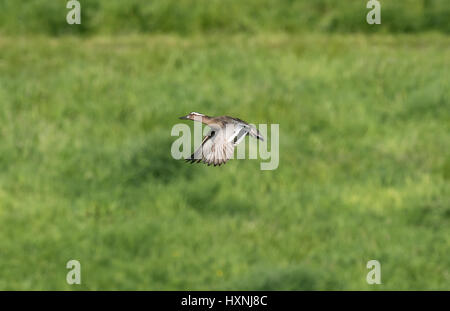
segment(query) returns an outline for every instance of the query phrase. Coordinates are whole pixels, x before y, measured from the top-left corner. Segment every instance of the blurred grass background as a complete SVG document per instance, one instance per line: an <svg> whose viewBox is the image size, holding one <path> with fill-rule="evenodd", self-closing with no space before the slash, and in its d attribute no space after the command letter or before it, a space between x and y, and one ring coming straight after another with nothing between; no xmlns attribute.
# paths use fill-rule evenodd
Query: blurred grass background
<svg viewBox="0 0 450 311"><path fill-rule="evenodd" d="M71 33L85 35L103 33L113 34L124 33L174 33L184 35L199 33L238 33L285 32L292 33L309 31L320 32L378 32L413 33L434 30L450 33L450 5L448 0L381 0L382 14L382 24L374 27L365 22L367 0L347 0L343 1L329 0L205 0L126 0L88 0L80 1L83 12L82 24L76 27L67 24L65 19L60 17L67 15L66 0L27 0L26 4L15 0L0 0L0 33L9 34L37 34L60 35Z"/></svg>
<svg viewBox="0 0 450 311"><path fill-rule="evenodd" d="M66 1L1 1L0 11L0 289L189 290L239 289L302 290L450 289L450 209L450 125L449 82L450 46L447 1L382 1L382 25L370 26L365 23L366 1L138 1L82 1L82 25L70 26L65 23ZM260 171L260 160L235 160L220 168L186 164L170 158L171 128L189 110L214 115L230 114L253 123L280 123L280 166L275 171ZM80 260L82 271L82 286L67 286L65 263L72 258ZM371 286L366 283L366 263L373 258L381 262L383 285Z"/></svg>

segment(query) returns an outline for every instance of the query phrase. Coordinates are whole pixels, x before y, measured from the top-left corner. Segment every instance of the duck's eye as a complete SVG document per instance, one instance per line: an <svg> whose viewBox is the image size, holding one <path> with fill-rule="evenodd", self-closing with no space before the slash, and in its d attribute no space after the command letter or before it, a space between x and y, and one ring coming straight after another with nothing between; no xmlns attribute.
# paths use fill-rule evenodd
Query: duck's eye
<svg viewBox="0 0 450 311"><path fill-rule="evenodd" d="M235 136L233 142L236 143L237 141L237 136Z"/></svg>
<svg viewBox="0 0 450 311"><path fill-rule="evenodd" d="M211 131L210 136L211 137L213 137L215 135L215 131Z"/></svg>

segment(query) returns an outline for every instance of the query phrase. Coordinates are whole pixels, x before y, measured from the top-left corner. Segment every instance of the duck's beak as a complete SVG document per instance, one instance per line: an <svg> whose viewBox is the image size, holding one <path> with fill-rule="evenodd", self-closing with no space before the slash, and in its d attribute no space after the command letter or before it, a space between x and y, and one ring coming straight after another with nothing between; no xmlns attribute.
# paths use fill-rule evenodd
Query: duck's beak
<svg viewBox="0 0 450 311"><path fill-rule="evenodd" d="M179 117L179 119L184 120L188 120L189 119L188 116L190 115L186 115L186 116Z"/></svg>

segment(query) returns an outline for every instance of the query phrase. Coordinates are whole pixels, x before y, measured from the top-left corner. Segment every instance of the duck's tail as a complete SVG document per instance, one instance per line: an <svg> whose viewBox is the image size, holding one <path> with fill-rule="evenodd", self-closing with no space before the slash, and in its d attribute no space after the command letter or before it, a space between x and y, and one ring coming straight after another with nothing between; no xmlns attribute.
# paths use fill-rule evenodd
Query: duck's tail
<svg viewBox="0 0 450 311"><path fill-rule="evenodd" d="M259 140L264 141L264 137L261 134L255 127L251 126L251 128L249 132L249 135L257 139L261 139Z"/></svg>

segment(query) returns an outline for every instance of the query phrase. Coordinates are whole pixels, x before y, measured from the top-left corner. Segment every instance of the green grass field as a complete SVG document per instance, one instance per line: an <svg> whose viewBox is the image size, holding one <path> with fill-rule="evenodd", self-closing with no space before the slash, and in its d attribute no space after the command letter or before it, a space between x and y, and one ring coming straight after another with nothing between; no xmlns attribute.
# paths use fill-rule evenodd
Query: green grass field
<svg viewBox="0 0 450 311"><path fill-rule="evenodd" d="M27 0L25 4L15 0L0 0L0 34L44 34L54 36L69 34L89 35L108 34L112 35L134 33L173 33L184 35L210 33L251 33L282 32L295 33L308 31L332 33L339 32L416 33L426 31L439 31L450 35L450 5L448 0L380 0L382 23L375 27L366 23L365 17L368 12L366 5L369 0L347 0L343 1L329 0L166 0L79 0L82 10L82 23L76 27L67 24L64 18L68 11L66 7L67 0Z"/></svg>
<svg viewBox="0 0 450 311"><path fill-rule="evenodd" d="M383 290L450 289L450 180L450 117L449 90L450 38L438 33L413 35L304 34L268 33L261 35L151 35L75 37L9 36L0 38L0 290L67 290L71 289L120 290L317 289ZM175 138L170 136L171 127L190 110L213 115L229 114L254 123L280 123L280 162L278 170L260 171L260 160L234 160L219 168L188 164L171 158L170 147ZM72 258L81 261L82 285L66 285L66 262ZM369 286L366 282L366 263L373 258L381 261L382 285Z"/></svg>

